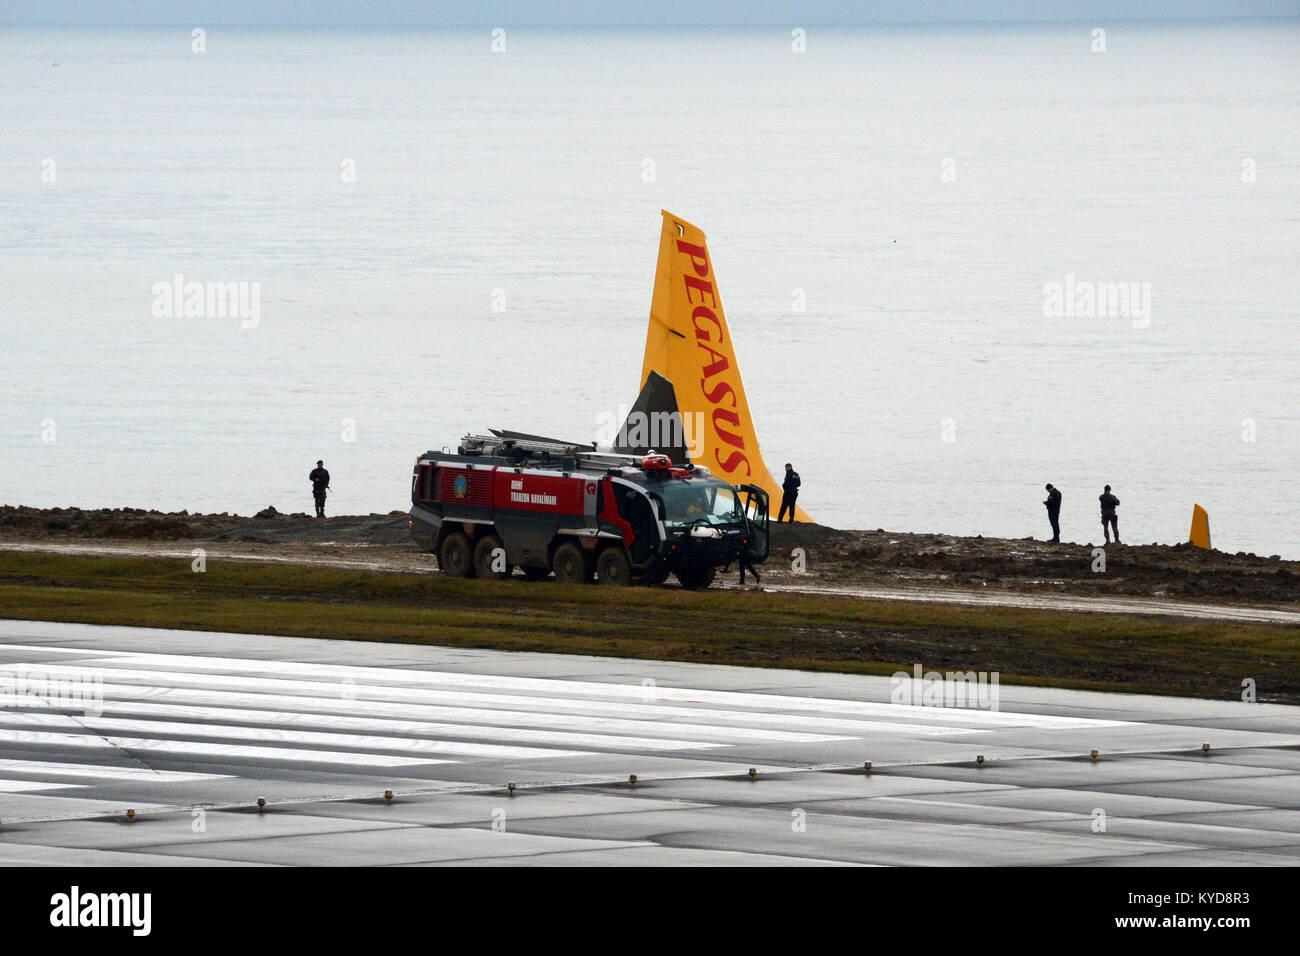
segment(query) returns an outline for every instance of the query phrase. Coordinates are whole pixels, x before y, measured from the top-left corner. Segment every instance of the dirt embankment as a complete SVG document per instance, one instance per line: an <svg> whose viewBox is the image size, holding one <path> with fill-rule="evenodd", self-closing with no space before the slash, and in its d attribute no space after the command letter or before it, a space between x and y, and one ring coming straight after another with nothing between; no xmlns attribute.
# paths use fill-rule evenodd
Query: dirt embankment
<svg viewBox="0 0 1300 956"><path fill-rule="evenodd" d="M1097 571L1091 545L1049 544L1041 541L831 529L820 525L784 525L773 528L772 555L764 569L763 582L974 588L1090 596L1122 595L1187 599L1228 604L1264 604L1300 608L1300 562L1249 554L1199 550L1188 545L1124 545L1106 547L1104 572ZM428 570L434 562L410 543L405 512L316 519L304 513L283 514L269 508L252 517L159 512L140 509L42 509L0 506L0 542L134 544L142 548L177 543L214 544L293 562L374 561L395 570ZM802 549L806 574L794 574L792 568L795 549Z"/></svg>
<svg viewBox="0 0 1300 956"><path fill-rule="evenodd" d="M812 526L784 525L774 530L772 567L788 567L792 549L805 548L808 571L829 584L883 583L932 587L991 588L1090 596L1124 595L1200 600L1222 603L1300 605L1300 563L1271 556L1203 550L1189 545L1109 545L1104 547L1105 569L1099 571L1094 549L1102 544L1056 544L1030 539L1007 539L867 531L841 531Z"/></svg>
<svg viewBox="0 0 1300 956"><path fill-rule="evenodd" d="M227 514L167 513L136 508L83 510L76 508L43 509L3 506L0 510L0 540L113 540L297 543L407 544L410 540L405 512L332 517L322 521L304 513L286 514L269 507L252 517Z"/></svg>

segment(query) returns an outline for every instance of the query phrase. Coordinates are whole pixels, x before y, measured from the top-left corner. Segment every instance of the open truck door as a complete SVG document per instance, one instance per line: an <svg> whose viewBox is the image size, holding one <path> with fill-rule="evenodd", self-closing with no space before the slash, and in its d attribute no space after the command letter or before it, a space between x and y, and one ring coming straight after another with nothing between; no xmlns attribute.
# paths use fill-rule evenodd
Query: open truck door
<svg viewBox="0 0 1300 956"><path fill-rule="evenodd" d="M749 554L751 562L760 563L768 558L770 537L769 524L769 496L764 489L756 485L735 485L738 493L742 495L742 502L749 527Z"/></svg>

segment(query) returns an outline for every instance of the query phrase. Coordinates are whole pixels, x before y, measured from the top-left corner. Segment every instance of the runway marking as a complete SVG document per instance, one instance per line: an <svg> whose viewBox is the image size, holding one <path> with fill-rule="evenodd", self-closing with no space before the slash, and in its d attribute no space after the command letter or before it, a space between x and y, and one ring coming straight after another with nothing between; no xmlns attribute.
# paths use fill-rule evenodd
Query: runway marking
<svg viewBox="0 0 1300 956"><path fill-rule="evenodd" d="M71 716L38 712L0 713L0 725L37 724L57 728L62 732L81 730L109 733L144 734L152 738L170 735L281 744L300 744L337 748L356 747L370 752L359 756L378 757L377 751L390 751L515 759L526 759L586 756L584 752L451 741L419 740L401 737L385 737L309 731L272 729L228 724L176 722L85 716ZM88 739L100 739L87 734ZM0 729L0 740L5 732Z"/></svg>
<svg viewBox="0 0 1300 956"><path fill-rule="evenodd" d="M640 684L614 683L373 667L252 659L142 653L116 655L111 664L165 665L172 669L340 678L363 677L372 684L392 682L400 686L418 684L440 687L483 688L491 690L540 691L551 694L643 699L647 689ZM653 687L657 699L696 703L805 710L874 717L892 716L961 721L1002 726L1077 727L1121 726L1129 722L960 708L947 708L831 698L813 698L664 686Z"/></svg>
<svg viewBox="0 0 1300 956"><path fill-rule="evenodd" d="M0 793L16 793L32 791L42 791L60 789L78 789L85 788L81 785L55 782L0 779Z"/></svg>
<svg viewBox="0 0 1300 956"><path fill-rule="evenodd" d="M768 723L853 733L857 735L885 733L919 736L943 736L986 729L953 727L952 723L1022 726L1021 715L1005 715L994 712L833 700L829 703L853 704L876 715L889 717L912 716L937 723L909 723L896 720L866 720L850 717L795 714L773 711L719 710L557 696L542 697L338 682L296 680L288 678L114 668L104 668L104 674L118 681L163 682L168 686L207 689L250 689L265 693L314 691L317 695L337 700L349 693L359 700L379 700L528 707L548 712L597 714L603 716L653 716L747 725ZM41 669L50 674L84 674L85 668L44 664ZM603 686L626 692L623 696L647 694L646 687L612 684ZM820 701L810 698L783 698L800 702L804 710L815 710ZM23 669L28 665L0 664L0 672ZM1125 723L1106 721L1084 721L1086 727ZM1061 718L1069 728L1079 724L1075 718ZM654 687L654 697L662 697L668 688ZM734 695L761 701L768 695ZM558 686L571 682L554 681Z"/></svg>
<svg viewBox="0 0 1300 956"><path fill-rule="evenodd" d="M601 751L678 752L728 748L740 742L818 744L882 736L945 737L983 733L1005 725L1058 728L1122 726L1131 722L890 704L883 702L618 683L306 662L0 644L7 657L25 650L56 659L58 663L0 663L0 676L23 672L56 678L93 676L103 694L101 711L81 715L69 708L0 711L0 744L135 754L175 755L234 763L274 761L354 769L446 764L472 760L566 759L598 756ZM84 764L83 776L112 781L112 768ZM34 763L14 759L12 775L23 776ZM135 780L160 779L143 768Z"/></svg>
<svg viewBox="0 0 1300 956"><path fill-rule="evenodd" d="M40 644L24 644L0 642L0 652L7 651L16 651L64 654L71 656L80 656L102 660L112 657L126 655L134 652L129 652L105 650L92 650ZM40 666L38 663L29 666Z"/></svg>
<svg viewBox="0 0 1300 956"><path fill-rule="evenodd" d="M188 782L229 778L230 775L197 772L161 771L137 767L115 767L106 765L8 759L0 759L0 772L14 772L30 775L47 775L80 778L98 778L123 781L146 780L153 782Z"/></svg>
<svg viewBox="0 0 1300 956"><path fill-rule="evenodd" d="M244 709L231 706L210 707L140 701L104 700L102 713L117 716L141 715L191 719L198 721L314 725L340 730L362 730L426 736L433 735L476 736L513 743L526 742L555 745L559 744L620 749L680 750L709 749L721 746L715 742L561 732L505 727L481 727L474 725L301 712L297 711ZM540 751L544 756L567 751ZM516 754L492 754L511 757Z"/></svg>
<svg viewBox="0 0 1300 956"><path fill-rule="evenodd" d="M304 763L334 764L349 767L389 767L447 763L447 760L354 752L338 752L169 740L124 736L105 737L96 735L0 729L0 742L27 743L43 747L58 746L105 750L146 751L159 753L226 758L249 758Z"/></svg>
<svg viewBox="0 0 1300 956"><path fill-rule="evenodd" d="M584 697L643 698L647 689L639 684L598 682L334 664L125 651L84 652L98 655L106 668L131 673L130 664L172 676L187 671L215 674L219 672L256 673L269 680L285 675L329 678L336 682L359 677L368 680L372 689L392 685L401 690L417 684L438 688L482 688L490 690L543 691L550 697L573 695ZM664 686L654 687L655 699L733 706L743 706L877 717L896 717L986 725L1073 728L1089 728L1127 725L1126 721L959 708L949 708L833 698L813 698ZM2 645L39 650L41 645Z"/></svg>
<svg viewBox="0 0 1300 956"><path fill-rule="evenodd" d="M699 736L715 739L791 743L820 743L854 739L853 735L824 734L711 724L696 724L662 720L613 718L591 715L434 705L366 699L362 703L367 714L406 718L425 718L452 721L444 726L459 735L512 733L516 729L507 725L523 724L549 728L571 728L590 732L572 735L576 738L591 737L594 745L616 739L605 734L653 734L671 731L674 735ZM322 712L357 711L359 702L342 700L337 693L329 697L257 693L175 687L104 683L102 687L106 700L120 701L125 706L160 699L228 707L244 704L264 708L270 698L287 713L313 717ZM665 738L645 737L657 744ZM712 740L704 741L711 746L720 746Z"/></svg>

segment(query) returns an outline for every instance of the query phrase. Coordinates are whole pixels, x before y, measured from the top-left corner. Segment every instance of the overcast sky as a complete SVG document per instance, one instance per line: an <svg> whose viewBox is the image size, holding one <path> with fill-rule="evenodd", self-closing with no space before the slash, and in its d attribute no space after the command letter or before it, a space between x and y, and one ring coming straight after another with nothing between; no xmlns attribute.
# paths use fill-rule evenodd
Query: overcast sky
<svg viewBox="0 0 1300 956"><path fill-rule="evenodd" d="M584 0L0 0L0 24L295 26L313 27L364 26L482 27L489 26L745 26L823 24L865 25L891 23L1149 19L1300 17L1300 0L914 0Z"/></svg>

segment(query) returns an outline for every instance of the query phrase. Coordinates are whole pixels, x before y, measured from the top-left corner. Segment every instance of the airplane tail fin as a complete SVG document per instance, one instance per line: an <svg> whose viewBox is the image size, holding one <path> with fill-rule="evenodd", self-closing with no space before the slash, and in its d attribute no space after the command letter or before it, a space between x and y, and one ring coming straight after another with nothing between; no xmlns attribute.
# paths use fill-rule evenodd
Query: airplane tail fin
<svg viewBox="0 0 1300 956"><path fill-rule="evenodd" d="M1189 539L1190 543L1199 548L1210 549L1211 543L1207 511L1198 504L1194 504L1192 521Z"/></svg>
<svg viewBox="0 0 1300 956"><path fill-rule="evenodd" d="M655 373L671 382L686 434L690 439L695 461L732 484L748 483L761 486L775 501L782 488L763 462L704 233L690 223L663 210L661 238L642 373L643 393ZM796 509L796 521L811 521L802 508Z"/></svg>
<svg viewBox="0 0 1300 956"><path fill-rule="evenodd" d="M673 383L653 370L648 376L626 420L615 438L612 450L618 454L641 455L652 449L668 456L675 465L691 464L687 438Z"/></svg>

